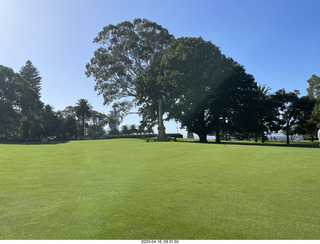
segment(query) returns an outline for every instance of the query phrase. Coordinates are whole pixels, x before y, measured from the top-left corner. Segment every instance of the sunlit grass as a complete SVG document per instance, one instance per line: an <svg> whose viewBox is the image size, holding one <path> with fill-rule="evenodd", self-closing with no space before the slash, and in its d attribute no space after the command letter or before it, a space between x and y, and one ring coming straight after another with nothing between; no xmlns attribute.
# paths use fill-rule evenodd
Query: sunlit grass
<svg viewBox="0 0 320 244"><path fill-rule="evenodd" d="M320 179L319 148L289 147L224 144L211 144L168 142L157 143L136 139L116 139L96 141L76 141L62 144L46 145L16 145L4 144L0 145L0 239L320 239L320 216L319 208L320 196Z"/></svg>

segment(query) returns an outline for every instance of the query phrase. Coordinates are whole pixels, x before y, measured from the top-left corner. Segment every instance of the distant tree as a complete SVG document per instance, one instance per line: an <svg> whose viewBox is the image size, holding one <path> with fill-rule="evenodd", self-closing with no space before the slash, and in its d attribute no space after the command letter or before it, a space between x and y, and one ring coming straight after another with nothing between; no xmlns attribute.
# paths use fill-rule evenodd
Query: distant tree
<svg viewBox="0 0 320 244"><path fill-rule="evenodd" d="M12 135L17 138L30 140L39 139L42 133L43 125L42 110L43 104L40 100L38 95L29 82L17 73L14 73L12 69L0 65L0 109L1 113L0 124L0 135L5 133L5 137L11 137Z"/></svg>
<svg viewBox="0 0 320 244"><path fill-rule="evenodd" d="M140 124L138 128L138 133L141 134L145 133L145 126L142 124Z"/></svg>
<svg viewBox="0 0 320 244"><path fill-rule="evenodd" d="M132 134L134 134L138 132L138 130L135 124L131 124L133 125L130 125L129 129L129 133Z"/></svg>
<svg viewBox="0 0 320 244"><path fill-rule="evenodd" d="M312 117L316 102L316 99L309 96L304 96L300 98L299 98L297 102L296 108L297 118L297 124L294 131L295 134L305 135L306 136L310 136L312 142L314 140L313 139L316 135L316 129L317 124Z"/></svg>
<svg viewBox="0 0 320 244"><path fill-rule="evenodd" d="M70 115L69 115L65 118L64 123L66 136L68 140L74 138L76 138L78 136L78 132L77 127L78 129L76 118L74 116Z"/></svg>
<svg viewBox="0 0 320 244"><path fill-rule="evenodd" d="M39 140L42 134L43 130L43 121L42 112L43 104L40 100L39 96L30 83L24 79L22 80L19 92L19 108L21 112L22 134L22 138L29 140Z"/></svg>
<svg viewBox="0 0 320 244"><path fill-rule="evenodd" d="M22 77L31 84L31 86L40 97L41 84L42 80L42 79L40 76L39 72L35 66L34 66L30 60L28 60L25 65L21 68L19 73L21 77Z"/></svg>
<svg viewBox="0 0 320 244"><path fill-rule="evenodd" d="M122 22L116 25L111 24L103 28L93 42L99 44L99 48L94 52L94 56L86 66L86 72L87 77L93 76L96 82L95 89L99 95L102 94L104 98L104 104L108 105L115 102L115 109L127 112L132 108L132 102L136 97L136 93L135 80L137 76L143 73L153 59L155 55L163 50L171 43L174 38L166 29L154 22L149 21L145 19L134 19L132 23L128 21ZM125 99L118 103L119 99Z"/></svg>
<svg viewBox="0 0 320 244"><path fill-rule="evenodd" d="M233 61L232 67L224 66L224 75L220 82L214 86L212 94L210 98L209 110L211 115L214 126L214 130L216 137L216 142L220 142L221 135L228 133L232 133L241 137L242 138L249 138L251 133L257 132L258 124L256 119L255 100L257 93L257 86L253 76L247 73L243 67Z"/></svg>
<svg viewBox="0 0 320 244"><path fill-rule="evenodd" d="M312 140L316 134L317 130L317 126L320 122L320 77L319 77L314 74L313 74L309 80L307 82L309 83L309 87L307 89L308 95L311 99L315 99L315 102L311 116L309 120L306 125L308 128L307 130Z"/></svg>
<svg viewBox="0 0 320 244"><path fill-rule="evenodd" d="M69 139L67 135L65 116L64 118L62 111L58 111L54 113L57 119L56 118L55 131L54 135L55 134L57 139L61 141L63 140L67 140Z"/></svg>
<svg viewBox="0 0 320 244"><path fill-rule="evenodd" d="M64 117L71 116L72 116L76 117L77 115L76 110L76 106L67 106L62 112L62 113Z"/></svg>
<svg viewBox="0 0 320 244"><path fill-rule="evenodd" d="M58 119L56 114L53 109L53 107L49 105L45 105L45 106L43 110L43 114L42 114L44 122L44 126L43 130L44 136L49 136L56 135L58 124Z"/></svg>
<svg viewBox="0 0 320 244"><path fill-rule="evenodd" d="M82 127L81 127L83 130L83 137L85 137L85 129L86 123L85 125L85 120L91 117L91 113L92 107L89 103L88 100L84 99L79 99L76 105L75 110L77 115L80 120L81 118L82 123Z"/></svg>
<svg viewBox="0 0 320 244"><path fill-rule="evenodd" d="M274 102L273 103L272 96L268 92L272 89L269 87L264 86L266 85L258 85L257 90L257 99L254 105L255 105L256 110L256 114L258 122L258 133L255 137L255 141L259 140L258 139L258 134L261 139L261 141L263 144L266 137L266 132L267 134L280 129L278 126L277 120L278 112Z"/></svg>
<svg viewBox="0 0 320 244"><path fill-rule="evenodd" d="M37 69L29 59L24 66L22 66L19 73L23 80L19 94L20 94L20 104L22 120L22 134L23 138L30 140L39 139L43 131L43 123L42 112L43 104L40 100L41 78Z"/></svg>
<svg viewBox="0 0 320 244"><path fill-rule="evenodd" d="M317 124L319 124L320 122L320 96L318 96L315 101L315 104L311 115L310 124L311 128L308 130L313 132L309 134L315 135L317 131Z"/></svg>
<svg viewBox="0 0 320 244"><path fill-rule="evenodd" d="M109 130L108 135L120 135L121 134L119 130L117 128L113 128Z"/></svg>
<svg viewBox="0 0 320 244"><path fill-rule="evenodd" d="M121 128L121 132L123 135L127 135L130 134L130 131L128 126L127 125L123 125Z"/></svg>
<svg viewBox="0 0 320 244"><path fill-rule="evenodd" d="M90 117L91 124L95 125L99 125L103 126L107 125L108 121L108 119L107 115L104 114L94 110L92 110L91 113L91 119Z"/></svg>
<svg viewBox="0 0 320 244"><path fill-rule="evenodd" d="M149 134L153 134L154 132L153 128L150 124L149 126L148 124L146 132Z"/></svg>
<svg viewBox="0 0 320 244"><path fill-rule="evenodd" d="M104 128L101 126L97 124L93 124L89 125L87 132L89 137L93 139L101 139L105 137L106 136L106 132Z"/></svg>
<svg viewBox="0 0 320 244"><path fill-rule="evenodd" d="M18 112L19 111L18 107L19 99L18 93L20 84L21 84L22 80L18 74L17 74L10 68L0 65L0 138L3 137L7 138L11 135L17 136L18 130L20 123L20 116Z"/></svg>
<svg viewBox="0 0 320 244"><path fill-rule="evenodd" d="M259 132L261 137L261 141L263 144L264 140L264 133L266 129L265 126L265 122L264 124L265 115L267 112L268 108L267 104L268 94L271 89L270 87L266 87L265 85L258 85L258 91L257 89L258 94L257 105L257 112L259 128Z"/></svg>
<svg viewBox="0 0 320 244"><path fill-rule="evenodd" d="M107 116L107 121L109 125L110 131L109 133L112 132L116 133L118 131L119 133L119 126L122 121L122 119L120 115L119 116L119 111L115 110L111 110ZM116 135L115 133L114 135Z"/></svg>
<svg viewBox="0 0 320 244"><path fill-rule="evenodd" d="M286 93L285 89L280 89L273 95L273 99L276 101L278 110L279 112L279 125L286 135L287 139L287 144L289 144L289 138L290 136L293 132L296 125L298 116L298 112L297 107L299 99L298 97L299 91L290 92Z"/></svg>
<svg viewBox="0 0 320 244"><path fill-rule="evenodd" d="M89 126L87 131L89 137L95 139L99 139L103 138L106 134L106 130L103 128L107 125L108 121L108 117L104 114L94 110L92 110L91 113L91 117L90 122L91 122Z"/></svg>
<svg viewBox="0 0 320 244"><path fill-rule="evenodd" d="M319 77L314 74L313 74L309 80L307 82L309 83L309 87L307 88L308 96L312 97L310 98L315 98L320 97L320 77Z"/></svg>

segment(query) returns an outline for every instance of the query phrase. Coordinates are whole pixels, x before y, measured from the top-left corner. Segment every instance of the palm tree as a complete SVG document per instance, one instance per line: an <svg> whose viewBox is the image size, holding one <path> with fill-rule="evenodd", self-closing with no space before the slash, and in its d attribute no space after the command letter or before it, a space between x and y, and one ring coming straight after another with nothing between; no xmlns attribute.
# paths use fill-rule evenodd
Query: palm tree
<svg viewBox="0 0 320 244"><path fill-rule="evenodd" d="M259 131L261 134L261 142L264 143L264 128L263 122L267 108L266 105L266 101L268 97L268 94L271 89L270 87L266 87L265 85L258 85L257 94L258 92L258 113ZM257 142L257 138L256 136L256 140Z"/></svg>
<svg viewBox="0 0 320 244"><path fill-rule="evenodd" d="M141 123L138 127L138 132L141 136L142 133L145 133L145 126L142 124Z"/></svg>
<svg viewBox="0 0 320 244"><path fill-rule="evenodd" d="M127 125L123 125L121 129L121 133L124 135L130 134L129 133L129 129Z"/></svg>
<svg viewBox="0 0 320 244"><path fill-rule="evenodd" d="M129 133L134 135L138 130L137 129L135 124L131 124L133 125L130 125L129 129Z"/></svg>
<svg viewBox="0 0 320 244"><path fill-rule="evenodd" d="M154 133L154 131L151 125L148 125L147 127L147 131L145 131L149 134Z"/></svg>
<svg viewBox="0 0 320 244"><path fill-rule="evenodd" d="M89 103L88 100L84 99L79 99L76 105L78 105L75 108L77 116L82 120L83 132L83 137L85 137L85 122L86 118L90 118L91 117L91 113L92 107Z"/></svg>
<svg viewBox="0 0 320 244"><path fill-rule="evenodd" d="M267 96L267 95L271 89L270 87L266 87L265 85L261 86L263 85L258 85L258 94L259 100L265 100Z"/></svg>

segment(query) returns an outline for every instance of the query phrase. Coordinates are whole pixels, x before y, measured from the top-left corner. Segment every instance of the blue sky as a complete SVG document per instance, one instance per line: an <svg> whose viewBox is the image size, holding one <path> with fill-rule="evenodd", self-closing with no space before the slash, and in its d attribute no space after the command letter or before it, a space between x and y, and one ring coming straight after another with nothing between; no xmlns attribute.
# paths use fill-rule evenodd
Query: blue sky
<svg viewBox="0 0 320 244"><path fill-rule="evenodd" d="M254 76L258 84L270 86L273 92L284 87L287 91L300 90L302 95L306 95L307 81L313 74L320 75L320 0L270 0L266 1L250 0L175 0L154 1L150 0L119 0L115 1L103 0L0 0L0 64L13 68L17 73L27 60L31 60L38 69L43 78L42 85L42 101L54 106L56 110L61 110L70 105L75 105L76 101L81 98L88 99L94 109L107 114L111 109L102 105L103 100L94 90L94 80L85 76L85 67L97 46L91 42L104 26L138 18L144 18L156 22L166 28L177 38L183 36L197 37L201 36L206 40L211 41L218 46L225 55L231 57L246 68L247 72ZM131 115L123 122L127 124L138 123L139 119L136 115ZM172 132L177 132L176 123L166 123L167 131Z"/></svg>

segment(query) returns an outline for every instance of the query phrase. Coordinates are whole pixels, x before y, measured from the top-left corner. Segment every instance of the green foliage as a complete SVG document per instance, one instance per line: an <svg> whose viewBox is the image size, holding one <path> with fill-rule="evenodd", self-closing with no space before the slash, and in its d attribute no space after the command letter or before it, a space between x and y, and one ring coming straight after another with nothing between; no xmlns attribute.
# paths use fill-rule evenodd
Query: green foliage
<svg viewBox="0 0 320 244"><path fill-rule="evenodd" d="M104 138L106 134L106 130L104 128L107 124L108 123L108 119L107 115L100 113L94 110L92 110L91 113L91 122L92 122L89 126L88 131L88 135L90 138L97 139Z"/></svg>
<svg viewBox="0 0 320 244"><path fill-rule="evenodd" d="M83 121L91 116L91 107L86 99L79 99L77 107L69 106L62 112L55 112L52 106L48 105L44 106L40 99L39 90L40 92L41 79L37 70L29 60L26 65L21 68L20 75L15 73L12 69L0 65L0 140L38 141L49 136L54 136L60 139L68 139L75 138L79 135L78 131L84 131L82 125L86 125ZM103 128L107 122L106 116L93 110L93 127L90 128L90 135L96 139L99 133L104 135ZM77 115L82 121L81 128L75 118Z"/></svg>
<svg viewBox="0 0 320 244"><path fill-rule="evenodd" d="M41 115L43 105L38 95L32 87L30 83L18 74L17 74L11 69L0 65L0 108L1 112L0 133L0 137L32 140L38 138L39 140L42 133L43 123Z"/></svg>
<svg viewBox="0 0 320 244"><path fill-rule="evenodd" d="M35 66L34 66L30 60L28 60L25 65L21 68L19 73L22 78L29 82L32 88L37 94L39 97L40 95L41 85L42 79L40 76L39 72Z"/></svg>
<svg viewBox="0 0 320 244"><path fill-rule="evenodd" d="M298 91L292 92L286 92L285 89L279 89L273 96L274 101L277 105L278 113L279 125L282 130L283 130L287 137L287 144L289 144L289 136L293 133L293 129L297 122L298 114L298 103L299 99L298 96L299 92Z"/></svg>
<svg viewBox="0 0 320 244"><path fill-rule="evenodd" d="M99 95L102 94L104 98L104 104L108 105L123 98L127 99L130 97L136 98L136 90L134 81L137 76L143 73L146 68L157 53L161 52L165 47L169 45L174 38L170 35L166 29L154 22L149 21L145 19L134 19L132 23L128 21L122 22L116 25L106 25L94 40L100 47L94 52L94 56L86 66L86 74L88 77L93 76L96 82L95 89ZM128 109L129 100L116 105L122 110Z"/></svg>
<svg viewBox="0 0 320 244"><path fill-rule="evenodd" d="M86 119L91 117L91 113L92 107L89 103L88 100L84 99L79 99L75 108L76 115L77 115L80 121L81 118L82 124L81 128L82 130L82 134L84 138L86 134L85 132L85 128L86 126L85 121Z"/></svg>
<svg viewBox="0 0 320 244"><path fill-rule="evenodd" d="M22 78L20 85L18 95L19 93L19 108L21 109L21 113L24 114L40 114L43 107L43 103L40 101L39 97L35 91L32 87L30 83L23 79Z"/></svg>
<svg viewBox="0 0 320 244"><path fill-rule="evenodd" d="M39 73L36 68L32 65L31 61L27 61L26 65L21 68L20 72L20 76L22 77L18 94L19 94L19 107L21 111L22 121L21 119L22 127L22 138L28 140L40 140L40 138L43 133L43 123L42 112L43 104L40 99L41 77L39 77Z"/></svg>
<svg viewBox="0 0 320 244"><path fill-rule="evenodd" d="M320 123L320 98L319 96L316 100L315 107L314 105L314 110L312 111L311 120L312 122L316 123Z"/></svg>
<svg viewBox="0 0 320 244"><path fill-rule="evenodd" d="M78 128L77 122L75 117L71 115L68 115L65 119L65 132L68 140L69 139L76 138L78 134L77 132L78 132L77 128Z"/></svg>
<svg viewBox="0 0 320 244"><path fill-rule="evenodd" d="M130 134L129 129L130 128L126 125L123 125L121 128L121 132L123 135L127 135Z"/></svg>
<svg viewBox="0 0 320 244"><path fill-rule="evenodd" d="M15 74L13 70L4 66L0 65L0 137L11 137L9 136L18 133L19 121L19 115L16 110L17 110L19 97L18 96L18 92L21 79L19 75Z"/></svg>
<svg viewBox="0 0 320 244"><path fill-rule="evenodd" d="M54 113L53 108L52 106L48 105L47 104L44 108L43 112L44 126L44 131L43 129L44 135L45 137L55 135L55 131L57 130L58 122L58 118L56 114Z"/></svg>
<svg viewBox="0 0 320 244"><path fill-rule="evenodd" d="M121 132L116 128L111 128L108 133L108 135L121 135Z"/></svg>
<svg viewBox="0 0 320 244"><path fill-rule="evenodd" d="M45 106L40 99L42 77L37 69L29 59L17 75L12 69L0 65L0 140L38 140L49 135L69 139L88 135L92 138L103 138L106 134L105 127L108 122L111 133L119 134L118 127L133 106L139 104L142 117L141 128L127 128L130 134L142 133L147 126L147 132L153 132L152 127L156 124L158 116L158 100L162 99L167 120L177 120L189 131L198 134L200 141L206 142L208 134L215 135L218 143L222 136L227 138L233 136L244 139L261 137L263 143L266 134L283 130L289 138L289 134L298 133L309 135L313 138L316 130L316 124L320 123L320 78L314 74L308 81L308 97L299 98L298 92L288 93L283 89L272 95L268 94L270 88L265 86L257 86L253 76L246 73L244 67L221 53L220 49L209 41L205 41L201 38L180 38L176 40L166 29L154 22L143 19L135 19L131 22L127 21L114 25L105 26L93 41L100 47L94 52L94 56L86 66L86 75L95 79L95 90L104 96L104 105L113 103L111 112L106 116L93 110L87 100L81 98L75 106L69 106L63 111L55 112L50 105Z"/></svg>
<svg viewBox="0 0 320 244"><path fill-rule="evenodd" d="M102 126L95 124L91 124L93 125L89 125L87 132L87 133L89 137L89 138L94 139L104 139L106 135L106 131L105 130Z"/></svg>
<svg viewBox="0 0 320 244"><path fill-rule="evenodd" d="M309 83L309 87L307 89L308 95L311 99L315 99L315 103L312 111L310 119L304 123L304 127L303 129L306 133L308 135L313 139L316 135L317 128L317 124L320 123L320 77L319 77L314 74L307 82Z"/></svg>
<svg viewBox="0 0 320 244"><path fill-rule="evenodd" d="M226 126L227 121L239 125L244 122L240 120L240 116L244 111L248 111L248 107L252 103L256 86L253 76L246 74L244 68L230 58L227 58L221 53L219 48L210 42L205 41L201 38L180 38L171 43L173 44L154 60L144 74L136 79L136 84L139 103L142 106L141 111L144 121L155 121L157 110L157 102L160 98L164 103L164 109L168 114L168 119L175 119L180 121L182 126L186 126L188 131L191 131L199 135L201 141L205 142L207 134L214 130L218 136L221 129Z"/></svg>
<svg viewBox="0 0 320 244"><path fill-rule="evenodd" d="M134 134L138 132L138 129L137 129L135 124L131 124L129 128L129 130L130 134Z"/></svg>
<svg viewBox="0 0 320 244"><path fill-rule="evenodd" d="M270 104L269 99L270 99L269 92L272 89L269 87L264 86L266 85L258 85L257 90L257 97L258 95L256 102L256 114L258 122L258 130L255 135L255 141L259 140L258 139L258 135L261 136L261 142L263 143L264 142L265 132L269 130L268 129L267 123L269 120L267 119L270 111L274 111L268 106Z"/></svg>
<svg viewBox="0 0 320 244"><path fill-rule="evenodd" d="M312 141L316 131L316 127L317 123L313 120L312 115L313 112L315 108L316 101L317 100L308 96L304 96L304 97L299 98L296 105L296 112L297 122L294 131L296 134L305 135L310 135Z"/></svg>
<svg viewBox="0 0 320 244"><path fill-rule="evenodd" d="M314 74L313 74L309 80L307 82L309 83L309 87L307 88L308 96L313 97L311 98L316 98L320 97L320 77L319 77Z"/></svg>

